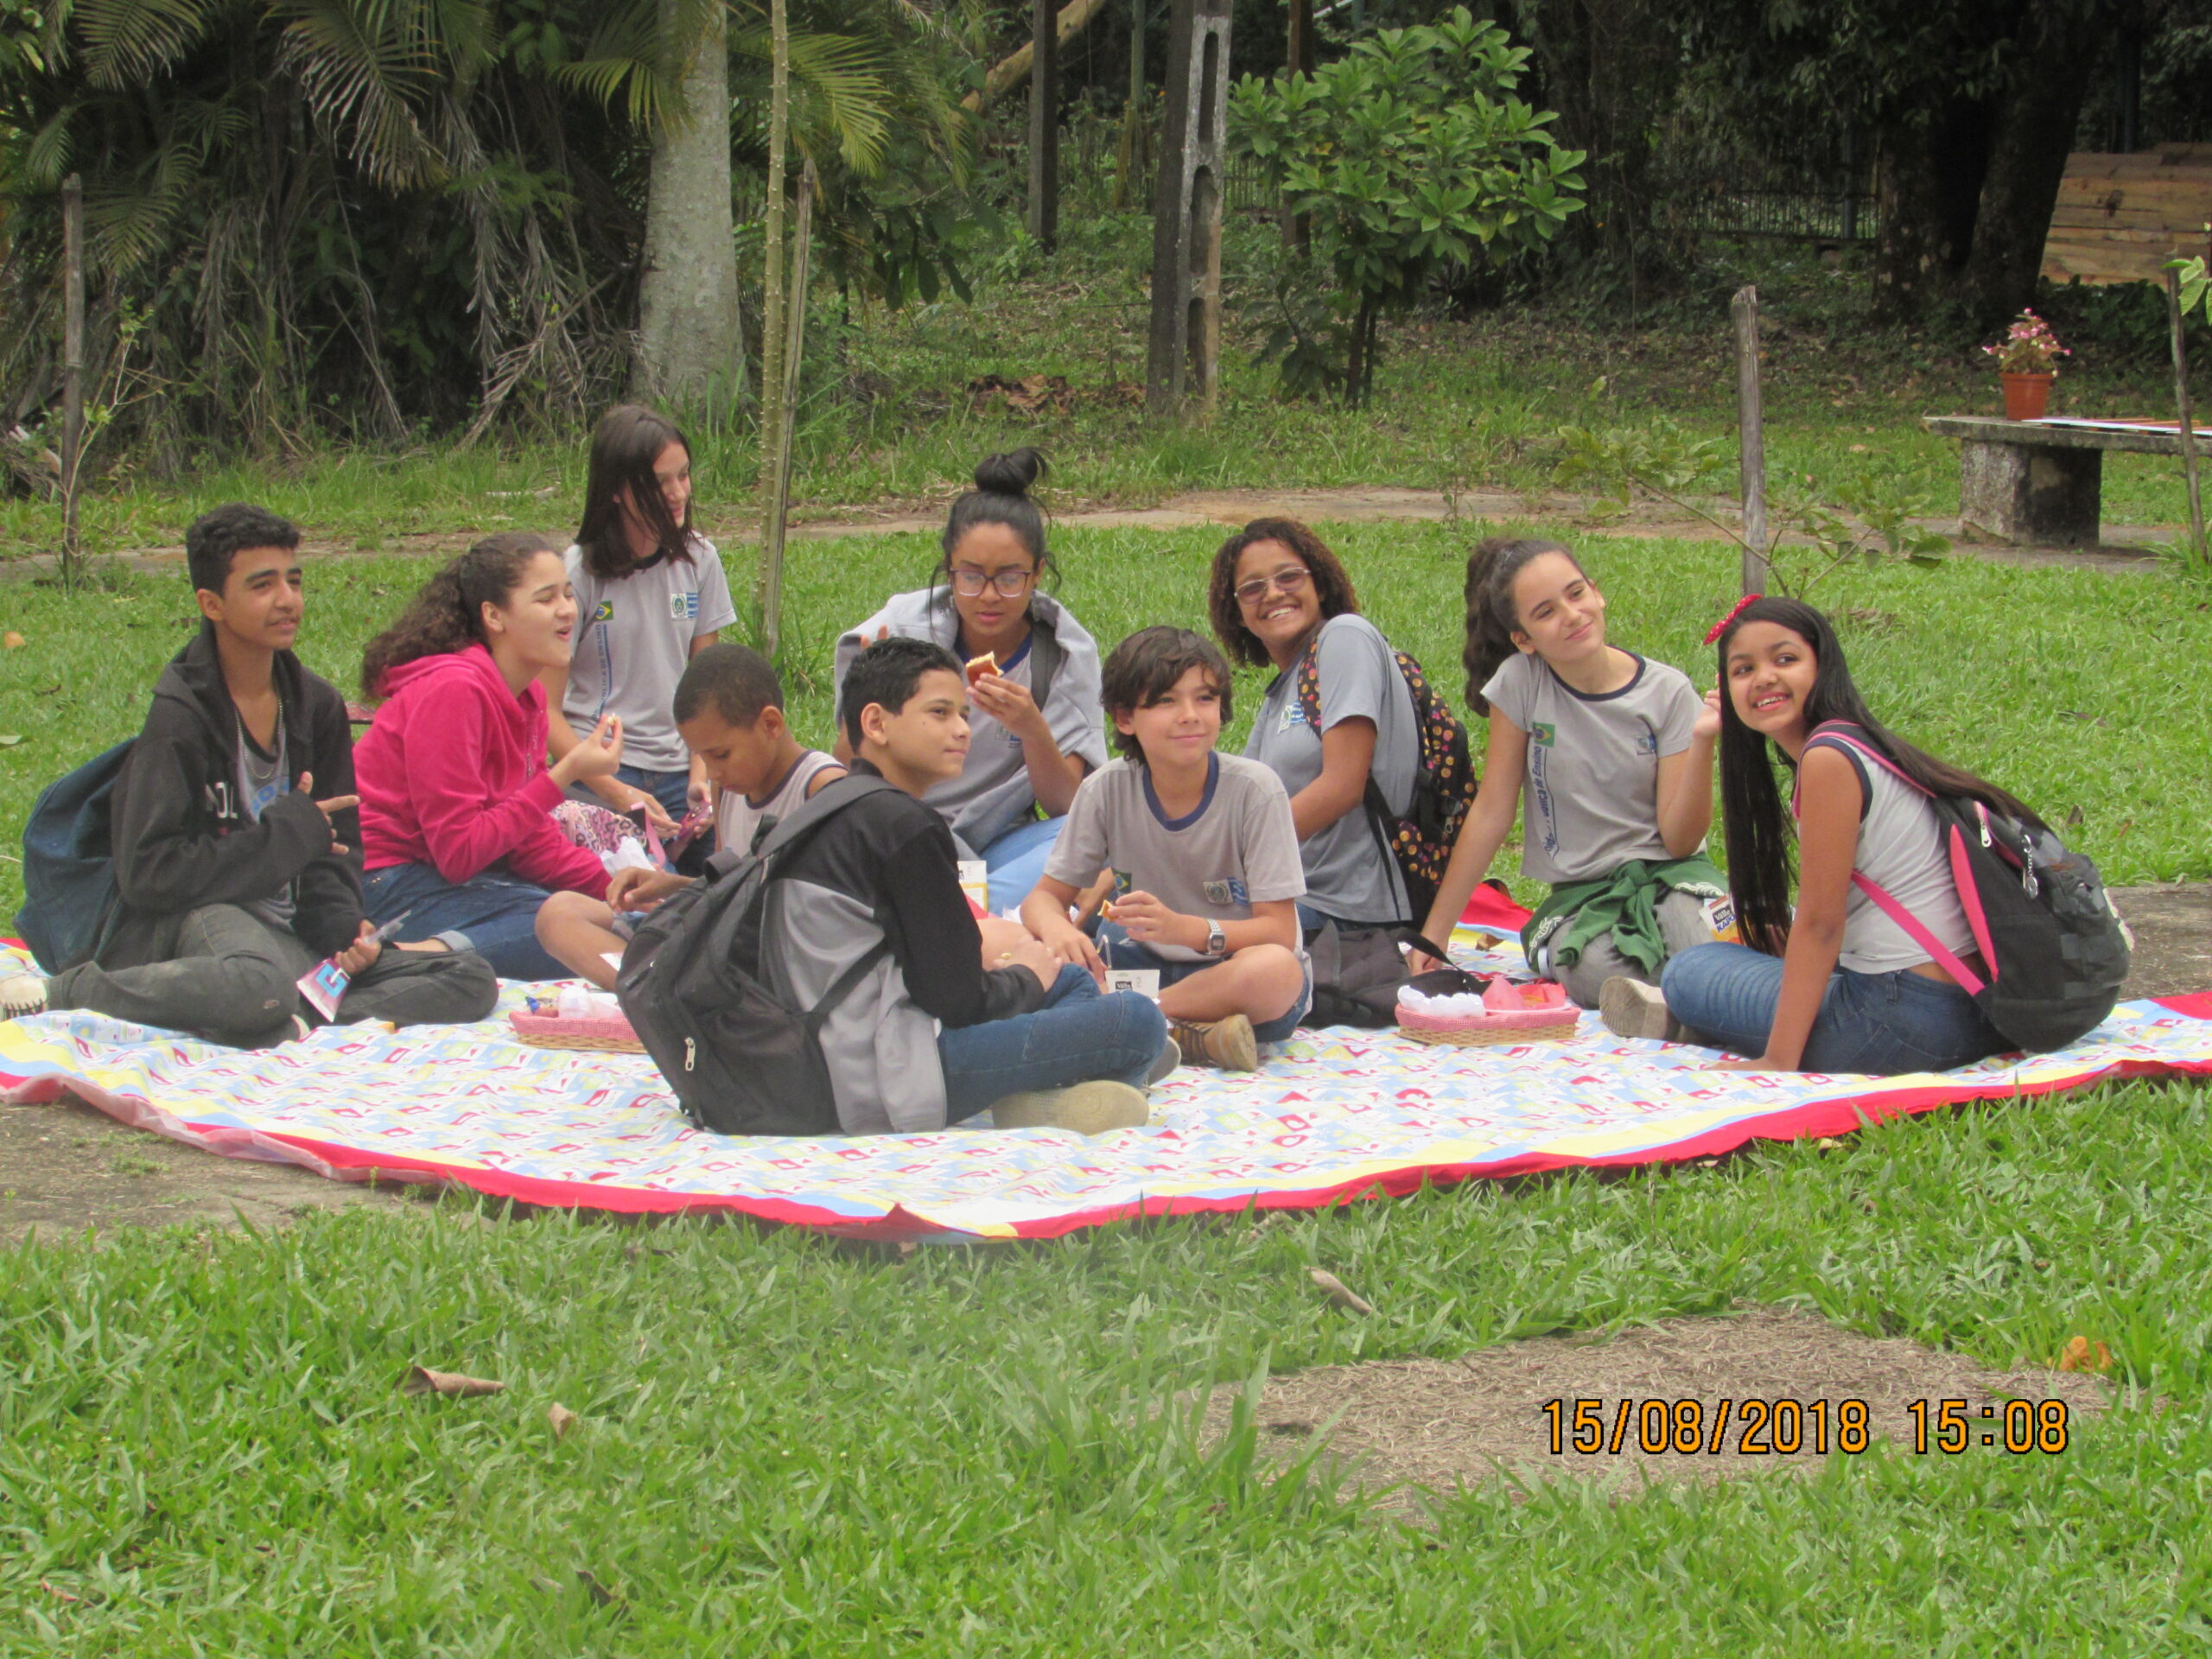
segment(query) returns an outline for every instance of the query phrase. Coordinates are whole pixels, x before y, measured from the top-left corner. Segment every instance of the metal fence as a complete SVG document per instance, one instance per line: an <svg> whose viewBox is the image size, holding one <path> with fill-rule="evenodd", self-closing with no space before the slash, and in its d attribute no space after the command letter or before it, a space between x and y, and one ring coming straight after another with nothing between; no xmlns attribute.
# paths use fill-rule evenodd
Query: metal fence
<svg viewBox="0 0 2212 1659"><path fill-rule="evenodd" d="M1839 244L1871 242L1877 235L1878 204L1863 147L1851 142L1775 155L1725 154L1674 137L1661 143L1653 173L1656 226L1681 234L1756 237Z"/></svg>
<svg viewBox="0 0 2212 1659"><path fill-rule="evenodd" d="M1878 202L1864 146L1847 142L1778 154L1726 153L1678 135L1666 135L1658 146L1652 174L1655 228L1687 236L1758 237L1838 245L1872 242L1878 230ZM1149 207L1156 151L1156 115L1150 113L1133 125L1119 114L1081 109L1067 125L1061 149L1063 200L1090 212ZM1281 212L1281 195L1255 157L1233 155L1224 178L1224 206L1229 212L1262 214ZM1009 155L1020 148L1018 136L1008 143Z"/></svg>

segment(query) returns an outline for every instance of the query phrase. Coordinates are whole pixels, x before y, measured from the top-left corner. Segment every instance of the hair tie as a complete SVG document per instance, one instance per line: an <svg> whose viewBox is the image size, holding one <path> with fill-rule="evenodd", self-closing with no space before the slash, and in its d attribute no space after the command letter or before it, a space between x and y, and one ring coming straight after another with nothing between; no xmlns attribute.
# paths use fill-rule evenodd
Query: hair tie
<svg viewBox="0 0 2212 1659"><path fill-rule="evenodd" d="M1714 645L1734 621L1757 600L1764 595L1756 594L1747 594L1738 600L1713 626L1705 636L1704 643L1708 645Z"/></svg>

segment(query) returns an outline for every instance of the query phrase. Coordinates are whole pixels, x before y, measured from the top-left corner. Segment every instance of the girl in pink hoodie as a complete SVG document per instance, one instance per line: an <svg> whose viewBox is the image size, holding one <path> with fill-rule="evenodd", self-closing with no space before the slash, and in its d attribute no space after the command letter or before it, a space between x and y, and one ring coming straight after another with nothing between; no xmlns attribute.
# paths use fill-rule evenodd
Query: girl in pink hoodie
<svg viewBox="0 0 2212 1659"><path fill-rule="evenodd" d="M395 937L405 942L437 937L480 953L503 978L565 978L569 971L543 951L535 936L535 914L554 890L602 896L608 880L597 855L563 839L550 815L569 786L611 774L621 762L621 722L610 716L552 766L547 767L548 713L539 673L568 666L577 608L562 559L551 544L533 534L507 533L480 542L433 577L405 613L366 647L361 679L365 693L385 699L354 751L369 917L378 923L405 917Z"/></svg>

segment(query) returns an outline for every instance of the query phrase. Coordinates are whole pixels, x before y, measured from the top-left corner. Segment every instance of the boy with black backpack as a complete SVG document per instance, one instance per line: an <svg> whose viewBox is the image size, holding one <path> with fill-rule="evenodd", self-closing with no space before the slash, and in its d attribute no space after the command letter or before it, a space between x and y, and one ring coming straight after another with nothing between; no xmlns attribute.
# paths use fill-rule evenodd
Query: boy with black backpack
<svg viewBox="0 0 2212 1659"><path fill-rule="evenodd" d="M187 562L203 626L162 671L143 729L122 758L107 799L113 887L91 937L76 941L49 978L24 973L0 981L0 1013L11 1019L53 1008L81 1008L250 1048L304 1034L321 1012L297 983L327 957L346 979L326 976L324 995L336 995L336 1022L454 1023L485 1018L497 999L497 980L481 957L433 940L416 945L384 945L364 916L349 726L342 697L293 654L304 607L298 531L287 521L253 505L233 503L203 514L187 531ZM42 893L29 878L26 922L36 916Z"/></svg>
<svg viewBox="0 0 2212 1659"><path fill-rule="evenodd" d="M934 641L893 637L868 646L849 664L841 691L840 720L854 755L850 775L825 785L769 836L756 861L728 867L719 855L715 881L669 899L694 915L642 925L626 957L620 986L626 1010L696 1119L723 1133L815 1134L933 1131L990 1109L997 1128L1057 1127L1090 1135L1143 1124L1148 1113L1144 1088L1176 1059L1160 1010L1135 993L1101 994L1089 971L1064 963L1033 938L1011 946L997 968L984 967L977 925L959 887L955 844L944 818L918 798L935 783L960 775L969 744L967 686L959 660ZM688 992L722 975L721 1014ZM734 960L708 963L696 948L703 938ZM791 1033L814 1052L790 1053Z"/></svg>

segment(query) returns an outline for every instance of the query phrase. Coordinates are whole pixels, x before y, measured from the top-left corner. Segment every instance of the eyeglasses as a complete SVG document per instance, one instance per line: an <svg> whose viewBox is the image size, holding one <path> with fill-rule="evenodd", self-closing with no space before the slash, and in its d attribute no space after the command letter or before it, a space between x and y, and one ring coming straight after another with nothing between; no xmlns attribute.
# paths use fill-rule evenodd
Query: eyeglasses
<svg viewBox="0 0 2212 1659"><path fill-rule="evenodd" d="M1293 565L1280 569L1270 576L1254 579L1236 586L1234 595L1240 606L1249 608L1256 606L1263 600L1271 587L1287 595L1296 593L1310 581L1310 571L1303 566Z"/></svg>
<svg viewBox="0 0 2212 1659"><path fill-rule="evenodd" d="M1011 599L1020 595L1035 579L1035 571L1008 567L988 574L969 568L955 569L950 574L952 587L962 596L975 597L982 594L987 585L994 588L1001 596Z"/></svg>

